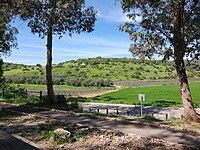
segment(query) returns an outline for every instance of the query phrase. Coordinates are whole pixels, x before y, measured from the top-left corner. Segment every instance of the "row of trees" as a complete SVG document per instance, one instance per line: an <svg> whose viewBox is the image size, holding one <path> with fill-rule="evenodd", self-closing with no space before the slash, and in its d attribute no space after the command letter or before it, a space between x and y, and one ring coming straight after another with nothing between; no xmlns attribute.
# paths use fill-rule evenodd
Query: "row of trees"
<svg viewBox="0 0 200 150"><path fill-rule="evenodd" d="M146 0L137 1L121 0L122 9L132 21L126 23L120 27L120 30L127 32L130 36L130 38L133 42L129 49L132 54L143 59L147 58L152 59L153 55L156 54L163 56L165 60L170 58L174 59L181 92L183 105L186 117L194 121L198 121L198 117L196 111L194 110L186 73L184 58L187 57L192 60L200 58L200 11L200 1L196 0L152 0L144 1ZM66 1L60 0L40 0L36 1L30 0L1 0L0 11L4 14L0 23L0 32L4 35L1 41L0 52L6 53L11 47L15 46L15 44L13 36L15 32L11 29L8 23L12 18L13 14L18 16L23 20L27 20L32 33L38 33L41 38L47 37L47 52L46 79L48 95L50 102L57 102L54 94L52 80L52 43L53 35L61 36L66 33L70 35L75 32L79 33L83 31L91 32L94 28L95 17L96 13L93 8L88 8L84 7L84 0L70 0ZM136 20L139 16L140 21Z"/></svg>
<svg viewBox="0 0 200 150"><path fill-rule="evenodd" d="M96 79L92 78L74 77L67 77L69 78L58 77L54 76L53 83L55 85L64 85L79 86L88 86L105 87L112 86L114 84L113 81L106 79ZM45 84L45 76L39 76L35 75L37 76L7 76L6 79L6 83L11 84L9 83L22 84Z"/></svg>

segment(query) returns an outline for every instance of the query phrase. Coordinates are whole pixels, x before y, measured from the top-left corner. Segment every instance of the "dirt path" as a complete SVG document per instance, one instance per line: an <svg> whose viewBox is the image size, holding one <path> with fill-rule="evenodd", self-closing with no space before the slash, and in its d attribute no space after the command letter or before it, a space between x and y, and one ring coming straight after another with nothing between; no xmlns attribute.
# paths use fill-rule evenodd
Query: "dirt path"
<svg viewBox="0 0 200 150"><path fill-rule="evenodd" d="M110 90L102 92L96 93L83 94L79 95L82 97L89 98L98 96L109 93L117 91L121 89L123 87L119 86L113 85L117 88L114 90Z"/></svg>
<svg viewBox="0 0 200 150"><path fill-rule="evenodd" d="M131 123L122 121L112 120L103 119L89 116L85 116L80 114L61 111L43 110L36 109L32 107L21 106L11 105L5 105L1 103L0 102L0 107L4 108L5 106L8 109L12 110L32 114L41 117L58 120L64 122L76 123L79 124L90 127L96 127L100 129L106 129L114 131L119 131L124 133L141 135L141 136L157 138L164 139L164 140L176 143L190 145L198 147L200 147L200 135L192 135L187 133L174 131L173 130L163 129L147 126L142 125L138 125Z"/></svg>

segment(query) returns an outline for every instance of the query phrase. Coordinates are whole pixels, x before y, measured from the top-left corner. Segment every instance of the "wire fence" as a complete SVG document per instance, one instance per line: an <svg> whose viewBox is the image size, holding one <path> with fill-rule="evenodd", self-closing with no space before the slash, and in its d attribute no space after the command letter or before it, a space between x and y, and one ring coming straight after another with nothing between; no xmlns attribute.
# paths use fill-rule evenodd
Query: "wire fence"
<svg viewBox="0 0 200 150"><path fill-rule="evenodd" d="M41 101L44 95L45 97L47 94L47 90L28 90L21 88L16 88L11 87L7 88L0 88L0 98L5 99L16 99L17 97L22 98L35 97L39 97ZM81 88L77 89L54 89L55 95L64 95L66 97L78 97L82 96L86 94L96 93L103 92L109 89L101 88Z"/></svg>

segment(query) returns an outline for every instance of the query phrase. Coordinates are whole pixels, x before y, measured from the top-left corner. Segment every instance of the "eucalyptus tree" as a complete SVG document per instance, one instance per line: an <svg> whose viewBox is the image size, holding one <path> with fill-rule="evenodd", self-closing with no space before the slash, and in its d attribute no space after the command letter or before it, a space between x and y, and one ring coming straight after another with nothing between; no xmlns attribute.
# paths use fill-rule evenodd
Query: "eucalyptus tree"
<svg viewBox="0 0 200 150"><path fill-rule="evenodd" d="M54 92L53 88L52 75L52 45L53 35L57 35L60 39L65 33L72 37L72 33L91 32L94 30L94 24L96 20L96 12L93 7L85 7L85 0L25 0L27 1L21 0L20 17L25 20L28 20L28 27L30 27L33 34L38 33L41 38L47 37L47 45L46 43L47 51L46 74L47 91L48 95L49 101L53 103L57 103Z"/></svg>
<svg viewBox="0 0 200 150"><path fill-rule="evenodd" d="M0 59L0 88L3 86L5 79L3 76L3 61L4 60Z"/></svg>
<svg viewBox="0 0 200 150"><path fill-rule="evenodd" d="M186 65L184 59L186 59L190 61L196 59L200 59L200 1L196 0L142 0L138 1L134 0L122 0L121 3L123 10L127 15L131 21L126 23L120 27L120 30L127 32L130 36L130 38L133 42L130 47L129 50L133 55L142 58L152 58L156 54L162 56L165 60L170 58L174 60L179 84L181 92L182 100L185 116L191 121L198 121L198 116L193 106L191 93L190 92L187 76L185 67Z"/></svg>
<svg viewBox="0 0 200 150"><path fill-rule="evenodd" d="M16 5L15 6L16 2L13 0L14 1L8 0L1 0L0 3L0 87L2 87L5 80L5 79L3 76L3 70L2 65L3 67L3 61L1 58L2 55L9 55L11 52L12 48L16 48L17 46L17 40L16 35L18 32L18 31L15 27L11 26L11 24L10 23L16 14L16 10L18 9L13 9Z"/></svg>
<svg viewBox="0 0 200 150"><path fill-rule="evenodd" d="M10 24L11 20L12 20L16 13L16 9L13 9L16 3L14 1L8 0L1 0L0 3L0 58L2 54L10 54L12 48L16 48L17 46L16 37L17 32L18 34L18 30Z"/></svg>

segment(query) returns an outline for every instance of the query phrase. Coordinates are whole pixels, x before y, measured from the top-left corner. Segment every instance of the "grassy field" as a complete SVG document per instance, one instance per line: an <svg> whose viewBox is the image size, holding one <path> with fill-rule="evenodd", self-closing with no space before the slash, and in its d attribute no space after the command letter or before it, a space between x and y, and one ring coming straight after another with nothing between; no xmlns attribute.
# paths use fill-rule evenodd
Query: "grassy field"
<svg viewBox="0 0 200 150"><path fill-rule="evenodd" d="M134 88L127 88L114 92L88 99L88 101L93 102L107 103L124 104L139 104L138 98L138 94L145 94L145 98L144 105L159 106L176 106L180 107L182 106L181 97L180 93L179 86L175 84L170 84L168 85L164 85L148 87ZM190 87L193 99L194 105L200 107L200 98L199 96L200 82L192 82L191 84L190 82Z"/></svg>

